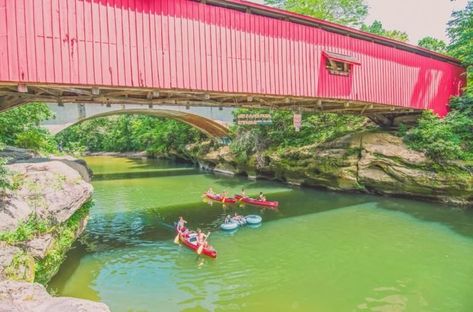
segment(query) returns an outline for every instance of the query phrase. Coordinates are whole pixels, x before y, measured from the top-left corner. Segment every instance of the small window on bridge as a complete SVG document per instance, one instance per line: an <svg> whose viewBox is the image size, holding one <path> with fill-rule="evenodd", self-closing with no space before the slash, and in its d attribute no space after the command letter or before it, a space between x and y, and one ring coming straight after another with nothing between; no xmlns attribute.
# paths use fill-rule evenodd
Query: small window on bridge
<svg viewBox="0 0 473 312"><path fill-rule="evenodd" d="M331 74L344 75L349 75L351 67L350 64L345 63L337 61L331 60L332 59L327 59L326 66L329 71Z"/></svg>
<svg viewBox="0 0 473 312"><path fill-rule="evenodd" d="M326 67L331 74L349 76L352 69L353 65L360 65L360 62L354 57L337 53L324 51L323 54L326 59Z"/></svg>

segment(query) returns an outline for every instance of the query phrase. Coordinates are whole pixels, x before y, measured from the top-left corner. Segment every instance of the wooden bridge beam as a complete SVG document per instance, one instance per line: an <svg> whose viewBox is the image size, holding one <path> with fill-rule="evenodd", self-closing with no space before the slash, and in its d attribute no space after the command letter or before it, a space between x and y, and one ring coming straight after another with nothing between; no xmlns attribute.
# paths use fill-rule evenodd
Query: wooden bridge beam
<svg viewBox="0 0 473 312"><path fill-rule="evenodd" d="M415 115L417 111L404 107L352 101L316 98L298 97L290 97L255 94L242 94L214 93L178 90L160 90L144 88L130 88L126 89L118 88L97 88L78 86L64 86L30 85L26 86L25 93L19 92L15 85L0 86L0 111L31 102L39 101L51 103L71 103L78 102L82 103L121 104L166 105L220 107L265 108L271 109L292 110L296 108L301 111L316 112L328 112L354 114L367 116L383 125L395 124L395 121L390 119L393 114Z"/></svg>

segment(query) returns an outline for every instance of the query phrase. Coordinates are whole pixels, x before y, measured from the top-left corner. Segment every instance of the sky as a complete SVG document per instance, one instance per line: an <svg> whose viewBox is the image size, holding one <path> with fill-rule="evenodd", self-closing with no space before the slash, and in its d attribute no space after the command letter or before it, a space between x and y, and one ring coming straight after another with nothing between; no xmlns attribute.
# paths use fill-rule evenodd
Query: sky
<svg viewBox="0 0 473 312"><path fill-rule="evenodd" d="M459 10L465 8L468 0L369 0L365 0L369 7L369 14L366 21L369 25L375 20L379 20L383 23L384 28L390 30L394 29L406 32L409 36L410 42L416 44L418 40L426 36L431 36L448 42L448 38L445 31L447 23L453 10ZM257 3L263 3L265 0L248 0Z"/></svg>

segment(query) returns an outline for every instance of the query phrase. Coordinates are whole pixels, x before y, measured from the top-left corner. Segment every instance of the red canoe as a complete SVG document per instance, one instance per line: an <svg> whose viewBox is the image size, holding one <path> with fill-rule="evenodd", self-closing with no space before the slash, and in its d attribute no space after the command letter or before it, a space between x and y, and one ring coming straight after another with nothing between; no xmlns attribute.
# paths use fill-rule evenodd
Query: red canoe
<svg viewBox="0 0 473 312"><path fill-rule="evenodd" d="M196 252L199 247L197 243L197 234L195 233L185 234L179 233L179 239L184 245L193 250ZM217 256L217 251L212 248L205 248L202 250L202 254L212 258L216 258Z"/></svg>
<svg viewBox="0 0 473 312"><path fill-rule="evenodd" d="M232 204L236 203L237 200L234 198L229 198L223 197L217 194L213 194L205 193L205 196L210 199L216 201L224 203L228 203Z"/></svg>
<svg viewBox="0 0 473 312"><path fill-rule="evenodd" d="M251 205L268 207L273 208L277 208L279 204L277 201L263 201L255 199L248 197L243 197L240 195L234 195L235 199L237 200Z"/></svg>

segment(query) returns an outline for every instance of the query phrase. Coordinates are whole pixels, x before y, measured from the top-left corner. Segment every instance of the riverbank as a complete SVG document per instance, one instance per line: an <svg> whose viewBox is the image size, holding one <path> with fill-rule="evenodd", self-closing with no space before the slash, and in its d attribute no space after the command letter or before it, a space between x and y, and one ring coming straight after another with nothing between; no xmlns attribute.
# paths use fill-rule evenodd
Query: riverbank
<svg viewBox="0 0 473 312"><path fill-rule="evenodd" d="M402 139L391 133L379 131L367 131L348 134L330 142L280 150L272 150L254 154L244 161L240 160L228 146L216 146L212 144L188 145L188 151L203 168L235 175L245 175L251 178L261 178L280 181L295 185L326 188L331 190L356 192L407 197L456 205L464 207L473 207L473 166L469 163L458 161L447 161L440 163L429 159L424 153L412 150L403 143Z"/></svg>
<svg viewBox="0 0 473 312"><path fill-rule="evenodd" d="M93 188L90 182L90 172L84 161L76 160L70 157L42 157L30 151L13 148L8 148L0 153L0 157L8 160L6 167L9 187L2 191L0 202L0 293L4 294L1 305L14 304L15 308L24 311L107 311L102 304L89 303L76 305L74 299L62 300L60 305L56 305L57 299L49 298L42 287L35 283L47 284L57 272L73 242L79 237L87 224ZM24 282L17 284L8 281Z"/></svg>

